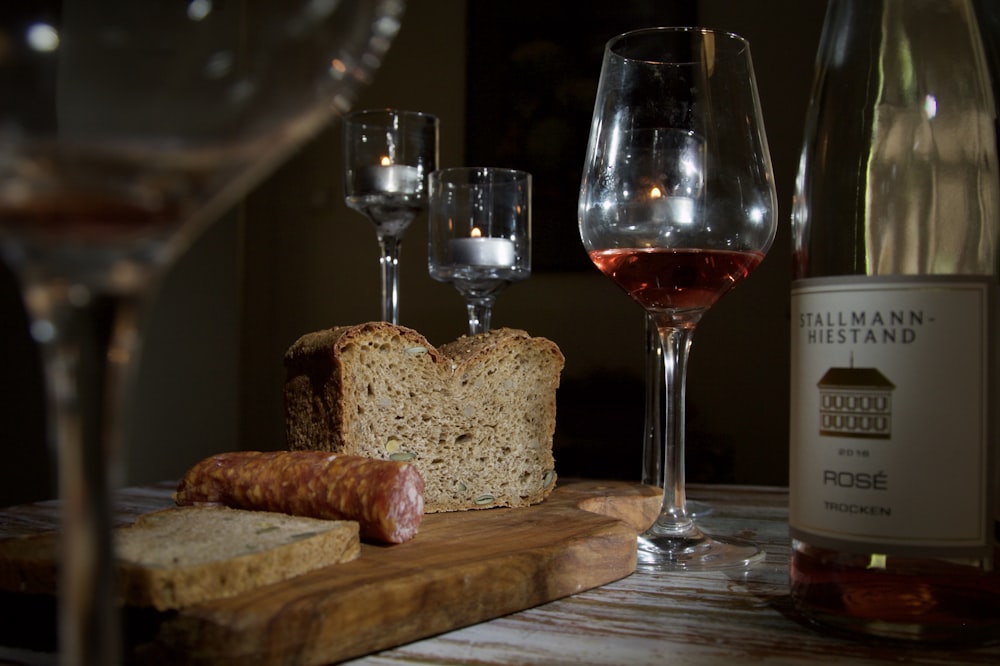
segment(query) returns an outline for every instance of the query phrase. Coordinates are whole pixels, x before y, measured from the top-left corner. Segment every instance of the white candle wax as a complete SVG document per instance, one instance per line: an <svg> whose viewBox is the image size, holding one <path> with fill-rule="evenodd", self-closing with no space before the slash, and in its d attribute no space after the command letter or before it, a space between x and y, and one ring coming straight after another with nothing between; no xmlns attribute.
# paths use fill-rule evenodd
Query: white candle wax
<svg viewBox="0 0 1000 666"><path fill-rule="evenodd" d="M516 256L515 245L511 240L504 238L477 237L450 239L451 258L453 264L474 266L511 267L516 264Z"/></svg>
<svg viewBox="0 0 1000 666"><path fill-rule="evenodd" d="M694 198L675 196L666 196L662 197L651 197L645 200L633 204L628 214L637 222L648 223L646 222L677 224L689 224L693 222L696 212L696 202Z"/></svg>
<svg viewBox="0 0 1000 666"><path fill-rule="evenodd" d="M418 167L403 165L380 165L363 167L358 171L356 185L359 193L392 193L411 194L418 193L421 188L421 179Z"/></svg>

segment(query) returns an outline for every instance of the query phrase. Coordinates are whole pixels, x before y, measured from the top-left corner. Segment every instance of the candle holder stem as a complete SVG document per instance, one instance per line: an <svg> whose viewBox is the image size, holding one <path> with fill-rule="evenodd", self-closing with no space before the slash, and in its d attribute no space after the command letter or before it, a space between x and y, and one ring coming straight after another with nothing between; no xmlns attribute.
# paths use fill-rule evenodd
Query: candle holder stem
<svg viewBox="0 0 1000 666"><path fill-rule="evenodd" d="M399 255L401 247L401 239L398 235L384 234L378 234L378 241L380 252L380 260L382 306L381 311L382 320L398 326L399 320L399 291L398 284L399 278L398 273Z"/></svg>
<svg viewBox="0 0 1000 666"><path fill-rule="evenodd" d="M467 297L466 299L469 327L469 335L475 335L479 333L484 333L490 331L490 321L492 309L495 300L495 296L484 296L482 297Z"/></svg>

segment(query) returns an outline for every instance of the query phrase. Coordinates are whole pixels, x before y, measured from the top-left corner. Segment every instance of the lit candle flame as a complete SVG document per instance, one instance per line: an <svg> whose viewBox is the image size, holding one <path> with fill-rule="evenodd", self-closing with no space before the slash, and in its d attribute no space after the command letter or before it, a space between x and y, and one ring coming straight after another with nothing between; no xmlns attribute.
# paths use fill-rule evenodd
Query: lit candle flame
<svg viewBox="0 0 1000 666"><path fill-rule="evenodd" d="M383 156L380 160L381 167L382 166L388 166L392 164L391 159L387 156Z"/></svg>
<svg viewBox="0 0 1000 666"><path fill-rule="evenodd" d="M482 236L482 232L477 228L479 227L473 227L470 233L470 237L474 238L478 238Z"/></svg>

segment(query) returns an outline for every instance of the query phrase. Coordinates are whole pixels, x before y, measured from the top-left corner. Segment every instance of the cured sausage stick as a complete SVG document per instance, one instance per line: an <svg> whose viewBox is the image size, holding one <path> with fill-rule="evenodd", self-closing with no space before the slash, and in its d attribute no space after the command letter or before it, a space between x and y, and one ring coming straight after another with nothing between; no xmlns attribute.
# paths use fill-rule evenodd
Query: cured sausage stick
<svg viewBox="0 0 1000 666"><path fill-rule="evenodd" d="M389 461L318 451L280 451L270 452L240 451L214 455L199 462L186 473L180 482L174 498L177 505L220 504L233 508L274 512L324 519L357 521L362 539L401 544L415 535L423 514L424 502L424 480L413 463Z"/></svg>

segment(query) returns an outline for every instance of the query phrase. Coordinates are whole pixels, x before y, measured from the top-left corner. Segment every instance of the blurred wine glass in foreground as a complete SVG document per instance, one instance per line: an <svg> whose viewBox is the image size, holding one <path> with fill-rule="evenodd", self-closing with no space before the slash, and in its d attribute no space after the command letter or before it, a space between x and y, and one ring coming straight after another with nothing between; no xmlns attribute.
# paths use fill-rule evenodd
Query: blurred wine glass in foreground
<svg viewBox="0 0 1000 666"><path fill-rule="evenodd" d="M403 0L291 0L273 3L154 0L93 3L71 0L4 4L0 12L0 253L19 279L33 337L42 350L48 397L48 436L56 456L63 515L60 572L59 651L65 664L113 664L121 659L111 556L109 488L116 484L125 373L139 348L134 309L152 281L199 233L335 115L348 109L357 88L368 81L399 28Z"/></svg>

